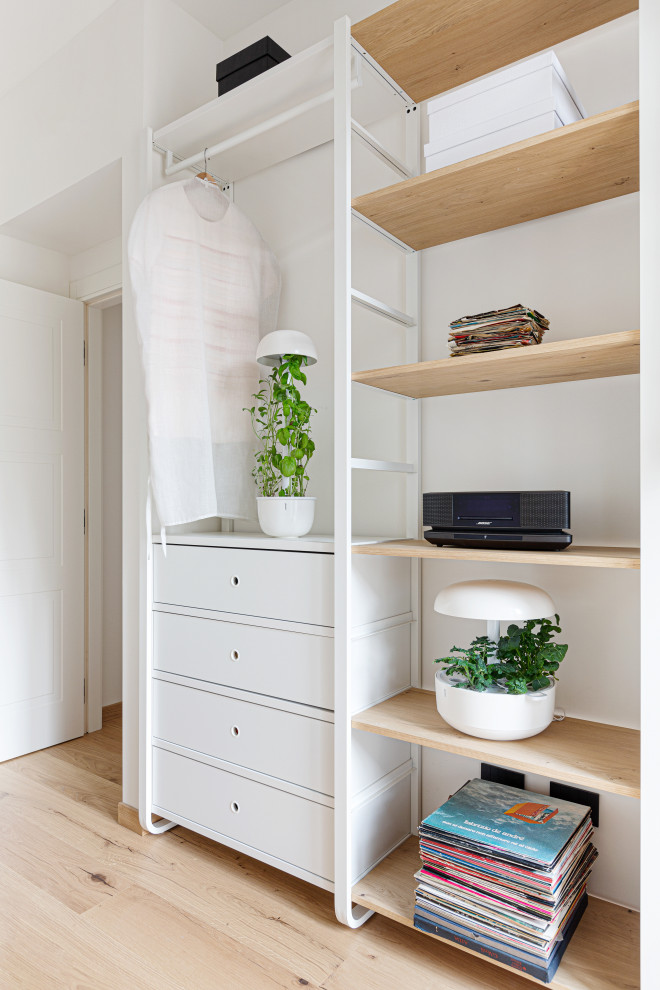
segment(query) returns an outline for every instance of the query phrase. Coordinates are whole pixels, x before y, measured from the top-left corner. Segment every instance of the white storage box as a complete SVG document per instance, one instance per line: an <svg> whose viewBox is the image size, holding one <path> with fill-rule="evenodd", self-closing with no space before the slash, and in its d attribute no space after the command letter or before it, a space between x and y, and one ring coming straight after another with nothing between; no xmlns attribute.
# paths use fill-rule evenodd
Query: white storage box
<svg viewBox="0 0 660 990"><path fill-rule="evenodd" d="M425 147L426 171L430 171L539 134L578 120L586 116L554 52L547 52L439 96L428 102L429 142Z"/></svg>

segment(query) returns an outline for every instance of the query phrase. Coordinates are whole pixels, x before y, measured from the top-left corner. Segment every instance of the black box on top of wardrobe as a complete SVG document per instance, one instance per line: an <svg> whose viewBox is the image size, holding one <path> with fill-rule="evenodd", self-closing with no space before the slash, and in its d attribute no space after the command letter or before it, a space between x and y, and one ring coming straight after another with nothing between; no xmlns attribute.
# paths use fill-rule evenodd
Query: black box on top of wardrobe
<svg viewBox="0 0 660 990"><path fill-rule="evenodd" d="M218 84L218 95L220 96L278 64L290 58L289 54L268 36L266 36L239 52L218 63L216 67L216 80Z"/></svg>

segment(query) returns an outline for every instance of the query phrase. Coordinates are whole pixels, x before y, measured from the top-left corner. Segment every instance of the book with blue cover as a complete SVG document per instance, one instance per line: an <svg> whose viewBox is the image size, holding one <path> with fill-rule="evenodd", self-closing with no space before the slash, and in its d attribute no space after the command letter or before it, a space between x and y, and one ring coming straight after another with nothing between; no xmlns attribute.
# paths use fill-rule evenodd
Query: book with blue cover
<svg viewBox="0 0 660 990"><path fill-rule="evenodd" d="M449 840L463 847L478 847L519 861L532 862L542 868L551 869L561 856L563 850L590 813L589 807L481 779L475 779L468 782L446 802L423 821L420 827L420 836Z"/></svg>

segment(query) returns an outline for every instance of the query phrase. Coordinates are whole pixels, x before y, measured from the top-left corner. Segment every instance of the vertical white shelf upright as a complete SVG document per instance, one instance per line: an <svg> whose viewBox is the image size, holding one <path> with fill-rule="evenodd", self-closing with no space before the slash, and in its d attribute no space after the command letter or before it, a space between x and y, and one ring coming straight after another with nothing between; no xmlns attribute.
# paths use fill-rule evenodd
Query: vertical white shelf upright
<svg viewBox="0 0 660 990"><path fill-rule="evenodd" d="M406 401L406 462L369 462L352 458L352 302L398 324L405 335L406 363L420 361L419 254L375 225L369 225L395 250L404 252L405 276L405 313L367 295L352 283L352 224L365 219L353 213L351 203L352 140L354 136L400 177L420 174L420 127L416 103L353 41L349 18L341 17L334 26L334 394L335 426L334 475L335 523L335 911L339 921L355 929L364 923L374 912L352 902L352 864L354 859L352 763L352 717L355 713L352 694L352 661L353 643L351 611L353 571L352 566L352 471L366 469L396 471L406 475L405 517L400 528L410 540L420 537L420 412L418 402ZM351 65L357 55L398 95L405 120L405 162L389 151L353 117ZM416 687L420 684L419 561L410 561L412 609L410 686ZM420 811L419 774L421 746L411 746L413 770L411 777L411 834L417 827Z"/></svg>

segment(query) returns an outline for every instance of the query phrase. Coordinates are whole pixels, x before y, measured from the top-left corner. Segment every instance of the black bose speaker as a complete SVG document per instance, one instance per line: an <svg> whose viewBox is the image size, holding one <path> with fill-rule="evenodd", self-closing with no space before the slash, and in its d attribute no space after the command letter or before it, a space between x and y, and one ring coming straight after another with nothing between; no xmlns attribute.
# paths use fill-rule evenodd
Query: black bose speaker
<svg viewBox="0 0 660 990"><path fill-rule="evenodd" d="M423 525L433 527L423 535L432 544L470 547L487 545L495 549L535 549L562 550L571 544L572 536L563 530L570 526L570 493L565 491L490 492L443 492L425 493L423 497Z"/></svg>

